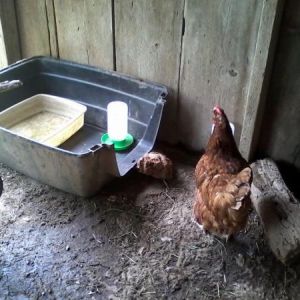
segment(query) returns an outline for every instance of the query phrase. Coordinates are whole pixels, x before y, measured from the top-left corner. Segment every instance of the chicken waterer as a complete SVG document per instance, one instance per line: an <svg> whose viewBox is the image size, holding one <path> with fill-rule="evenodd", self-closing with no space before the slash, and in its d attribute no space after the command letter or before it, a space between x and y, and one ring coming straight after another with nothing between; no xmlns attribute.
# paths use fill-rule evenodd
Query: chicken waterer
<svg viewBox="0 0 300 300"><path fill-rule="evenodd" d="M18 80L23 83L0 93L0 112L28 98L38 94L45 94L63 97L82 103L88 108L85 114L84 126L68 140L58 147L51 147L21 136L0 126L0 161L12 168L37 180L67 192L82 196L90 196L96 194L103 185L115 177L124 176L129 170L133 168L138 160L152 149L157 135L168 89L161 85L140 80L121 74L97 68L47 57L35 57L23 60L0 70L0 82ZM115 100L125 102L128 107L128 131L134 138L134 142L128 150L116 152L113 144L100 143L102 135L107 132L107 105Z"/></svg>
<svg viewBox="0 0 300 300"><path fill-rule="evenodd" d="M107 106L107 133L103 134L101 138L101 144L113 144L115 151L121 151L128 150L134 142L134 138L128 131L128 106L125 102L119 101L111 101Z"/></svg>

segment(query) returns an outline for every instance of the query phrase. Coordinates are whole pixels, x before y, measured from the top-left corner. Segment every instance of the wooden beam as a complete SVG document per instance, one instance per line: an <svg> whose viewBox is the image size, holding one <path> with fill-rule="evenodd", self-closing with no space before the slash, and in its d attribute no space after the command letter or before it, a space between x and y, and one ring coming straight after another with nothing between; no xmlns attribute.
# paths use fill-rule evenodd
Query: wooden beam
<svg viewBox="0 0 300 300"><path fill-rule="evenodd" d="M56 19L57 32L58 50L60 58L68 59L82 63L98 66L110 69L114 69L113 52L112 12L112 0L104 0L100 1L96 0L54 0L54 7Z"/></svg>
<svg viewBox="0 0 300 300"><path fill-rule="evenodd" d="M46 10L47 20L49 39L50 51L50 55L54 57L59 57L58 45L57 38L57 32L56 19L53 0L46 0Z"/></svg>
<svg viewBox="0 0 300 300"><path fill-rule="evenodd" d="M0 68L4 67L11 63L15 62L21 58L19 39L14 1L2 0L0 3Z"/></svg>
<svg viewBox="0 0 300 300"><path fill-rule="evenodd" d="M278 0L247 1L231 0L210 1L186 0L185 11L185 31L183 39L183 47L181 65L179 100L179 135L182 141L189 147L198 150L205 147L210 134L211 122L211 110L215 104L220 104L224 109L230 120L235 125L236 131L235 137L244 155L249 158L249 148L251 144L255 125L252 118L256 118L256 108L259 103L263 80L266 69L266 60L269 54L271 37Z"/></svg>
<svg viewBox="0 0 300 300"><path fill-rule="evenodd" d="M18 21L18 25L20 37L20 42L22 57L25 58L33 56L42 55L50 55L50 46L49 37L48 22L46 6L46 0L16 0L16 10Z"/></svg>
<svg viewBox="0 0 300 300"><path fill-rule="evenodd" d="M300 0L290 0L285 2L284 13L282 18L276 51L267 96L264 115L259 136L259 147L257 152L261 155L270 157L285 164L290 164L290 173L293 177L292 170L296 171L297 167L300 173L300 143L299 139L300 133L300 101L299 103L300 87L299 81L300 75L300 12ZM296 189L300 192L300 184Z"/></svg>
<svg viewBox="0 0 300 300"><path fill-rule="evenodd" d="M184 0L115 0L115 7L116 66L118 71L132 75L147 80L158 82L167 86L169 93L162 120L159 137L173 143L178 140L178 123L176 122L178 95L178 88L183 20Z"/></svg>
<svg viewBox="0 0 300 300"><path fill-rule="evenodd" d="M275 48L281 16L282 15L283 1L279 0L263 0L263 4L254 56L253 64L248 85L243 123L239 147L242 154L246 159L251 159L257 142L262 116L265 99L265 91L267 87L270 70L270 64L272 63L273 53Z"/></svg>
<svg viewBox="0 0 300 300"><path fill-rule="evenodd" d="M2 22L0 18L0 69L7 66L8 64L8 62L6 50L4 38L2 26Z"/></svg>
<svg viewBox="0 0 300 300"><path fill-rule="evenodd" d="M299 256L300 252L300 205L299 200L296 199L286 186L276 165L271 159L264 159L256 162L251 165L253 172L253 181L251 191L253 204L260 218L264 228L266 238L273 253L284 264L291 262Z"/></svg>

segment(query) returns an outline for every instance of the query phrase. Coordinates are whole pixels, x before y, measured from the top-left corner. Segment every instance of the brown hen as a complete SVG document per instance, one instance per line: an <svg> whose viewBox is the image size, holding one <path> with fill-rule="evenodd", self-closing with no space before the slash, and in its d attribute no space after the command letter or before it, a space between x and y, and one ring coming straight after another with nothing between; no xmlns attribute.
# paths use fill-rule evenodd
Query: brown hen
<svg viewBox="0 0 300 300"><path fill-rule="evenodd" d="M213 117L214 129L207 146L205 153L198 162L195 172L196 180L196 200L194 206L194 215L197 223L202 225L205 230L217 236L227 238L243 229L246 225L251 205L250 196L250 188L252 180L252 171L245 159L241 155L237 147L227 118L223 110L217 105L213 110Z"/></svg>

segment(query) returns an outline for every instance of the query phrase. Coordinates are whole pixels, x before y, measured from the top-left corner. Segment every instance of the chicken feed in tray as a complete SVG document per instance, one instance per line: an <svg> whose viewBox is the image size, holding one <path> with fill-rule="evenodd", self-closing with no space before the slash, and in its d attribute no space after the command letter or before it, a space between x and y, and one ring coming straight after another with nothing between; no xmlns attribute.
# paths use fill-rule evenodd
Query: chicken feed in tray
<svg viewBox="0 0 300 300"><path fill-rule="evenodd" d="M84 114L86 110L85 106L70 100L45 94L39 94L24 100L0 113L0 126L1 126L17 134L30 139L53 147L58 146L64 142L80 129L84 123Z"/></svg>

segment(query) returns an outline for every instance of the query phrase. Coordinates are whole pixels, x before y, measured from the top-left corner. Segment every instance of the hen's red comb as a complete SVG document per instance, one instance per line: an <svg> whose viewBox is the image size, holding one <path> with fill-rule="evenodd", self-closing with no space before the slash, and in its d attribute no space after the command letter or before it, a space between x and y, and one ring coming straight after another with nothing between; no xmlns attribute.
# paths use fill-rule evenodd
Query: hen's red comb
<svg viewBox="0 0 300 300"><path fill-rule="evenodd" d="M215 112L213 113L222 114L223 112L222 108L218 105L216 105L213 110Z"/></svg>

